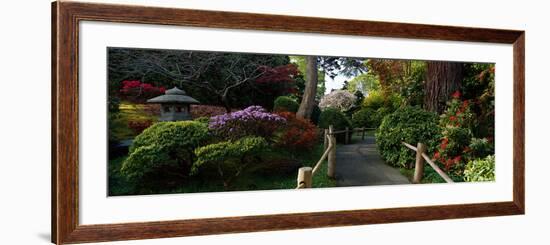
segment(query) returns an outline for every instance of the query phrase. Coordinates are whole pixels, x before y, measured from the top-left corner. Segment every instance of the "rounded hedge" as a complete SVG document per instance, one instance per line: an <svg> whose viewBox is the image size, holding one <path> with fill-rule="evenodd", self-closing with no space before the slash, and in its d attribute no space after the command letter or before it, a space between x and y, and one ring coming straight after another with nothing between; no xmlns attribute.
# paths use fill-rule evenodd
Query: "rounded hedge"
<svg viewBox="0 0 550 245"><path fill-rule="evenodd" d="M193 121L179 121L177 122L159 122L146 129L139 135L134 140L129 149L129 156L123 163L121 170L121 174L125 176L130 180L138 181L143 180L152 175L158 176L162 176L163 172L170 171L177 169L182 171L182 175L188 174L194 157L194 149L208 139L208 129L205 123Z"/></svg>
<svg viewBox="0 0 550 245"><path fill-rule="evenodd" d="M333 125L333 130L343 130L347 127L351 129L352 125L349 119L345 115L344 113L337 109L329 107L321 111L319 118L319 122L318 126L321 128L328 129L330 125ZM341 142L345 141L345 134L337 134L336 136L337 142Z"/></svg>
<svg viewBox="0 0 550 245"><path fill-rule="evenodd" d="M244 157L252 155L259 154L268 147L267 141L261 137L245 137L234 141L225 141L204 146L195 149L195 153L198 159L193 164L191 174L196 174L201 166L202 165L210 163L218 163L218 171L226 170L244 167L246 158Z"/></svg>
<svg viewBox="0 0 550 245"><path fill-rule="evenodd" d="M411 150L403 146L402 142L406 142L412 145L416 146L418 142L424 143L428 148L428 152L433 152L440 137L440 129L438 125L439 120L437 114L426 111L418 107L404 107L397 110L391 114L387 115L383 120L375 135L376 136L377 146L382 157L388 164L395 166L407 167L415 161L415 153Z"/></svg>
<svg viewBox="0 0 550 245"><path fill-rule="evenodd" d="M328 129L330 125L333 125L333 129L336 130L341 130L346 128L347 127L351 128L351 124L350 120L346 117L344 113L339 110L338 109L329 107L321 111L321 113L319 117L319 125L317 125L321 128Z"/></svg>
<svg viewBox="0 0 550 245"><path fill-rule="evenodd" d="M391 113L391 108L382 107L376 110L369 108L364 108L356 112L352 116L352 122L354 127L359 127L378 128L382 121L385 116Z"/></svg>
<svg viewBox="0 0 550 245"><path fill-rule="evenodd" d="M373 121L376 111L370 108L363 108L353 113L352 118L352 123L354 127L377 127Z"/></svg>
<svg viewBox="0 0 550 245"><path fill-rule="evenodd" d="M274 111L285 111L292 112L296 113L297 112L300 104L293 99L287 96L280 96L275 99L274 104Z"/></svg>

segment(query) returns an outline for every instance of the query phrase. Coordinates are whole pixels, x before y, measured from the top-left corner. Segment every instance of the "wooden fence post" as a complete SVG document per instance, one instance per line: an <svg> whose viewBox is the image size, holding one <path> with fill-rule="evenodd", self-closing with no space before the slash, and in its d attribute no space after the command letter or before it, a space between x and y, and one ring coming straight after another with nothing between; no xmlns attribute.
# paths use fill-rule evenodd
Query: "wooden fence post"
<svg viewBox="0 0 550 245"><path fill-rule="evenodd" d="M334 134L333 133L333 128L331 124L329 127L329 135L332 145L332 147L328 155L328 163L327 176L334 179L335 175L336 153L336 138Z"/></svg>
<svg viewBox="0 0 550 245"><path fill-rule="evenodd" d="M323 140L324 151L322 152L326 151L326 150L328 147L328 138L326 137L329 137L328 133L328 129L324 129L324 133Z"/></svg>
<svg viewBox="0 0 550 245"><path fill-rule="evenodd" d="M297 180L297 187L300 188L311 188L312 186L312 168L310 167L302 167L300 168L299 168Z"/></svg>
<svg viewBox="0 0 550 245"><path fill-rule="evenodd" d="M349 127L346 127L345 130L346 130L345 133L345 144L349 144L349 140L350 136Z"/></svg>
<svg viewBox="0 0 550 245"><path fill-rule="evenodd" d="M424 158L423 160L422 154L426 152L426 147L423 143L418 143L417 146L416 157L414 174L413 183L416 184L420 183L422 179L424 171Z"/></svg>

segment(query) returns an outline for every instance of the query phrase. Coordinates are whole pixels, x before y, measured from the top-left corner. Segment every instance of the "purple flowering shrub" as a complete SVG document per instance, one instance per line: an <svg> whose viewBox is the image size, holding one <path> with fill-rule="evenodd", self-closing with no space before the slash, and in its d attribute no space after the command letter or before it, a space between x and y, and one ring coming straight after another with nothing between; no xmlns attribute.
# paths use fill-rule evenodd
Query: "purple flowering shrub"
<svg viewBox="0 0 550 245"><path fill-rule="evenodd" d="M210 117L209 128L216 136L219 136L225 139L237 139L248 136L257 136L262 137L268 140L272 138L275 131L286 123L286 119L278 115L269 113L262 106L251 106L246 109L212 117Z"/></svg>

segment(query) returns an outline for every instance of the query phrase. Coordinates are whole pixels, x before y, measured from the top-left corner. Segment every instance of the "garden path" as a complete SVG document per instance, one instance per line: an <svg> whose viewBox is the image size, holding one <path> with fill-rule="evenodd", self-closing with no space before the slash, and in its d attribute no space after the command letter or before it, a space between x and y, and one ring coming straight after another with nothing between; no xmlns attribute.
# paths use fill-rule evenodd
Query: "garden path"
<svg viewBox="0 0 550 245"><path fill-rule="evenodd" d="M379 185L410 184L409 180L396 169L389 166L382 160L376 147L375 138L372 136L367 136L365 140L361 140L357 143L345 145L341 144L337 146L336 155L336 163L335 174L337 186L360 186Z"/></svg>

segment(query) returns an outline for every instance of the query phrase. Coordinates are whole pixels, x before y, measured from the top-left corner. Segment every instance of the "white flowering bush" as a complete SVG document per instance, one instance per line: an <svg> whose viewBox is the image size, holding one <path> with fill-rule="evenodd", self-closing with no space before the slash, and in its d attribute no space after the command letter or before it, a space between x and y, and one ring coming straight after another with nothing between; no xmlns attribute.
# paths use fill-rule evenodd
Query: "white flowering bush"
<svg viewBox="0 0 550 245"><path fill-rule="evenodd" d="M349 110L353 105L356 99L356 98L353 94L346 90L336 90L325 96L320 100L319 106L321 109L332 108L339 109L337 110L344 111Z"/></svg>

